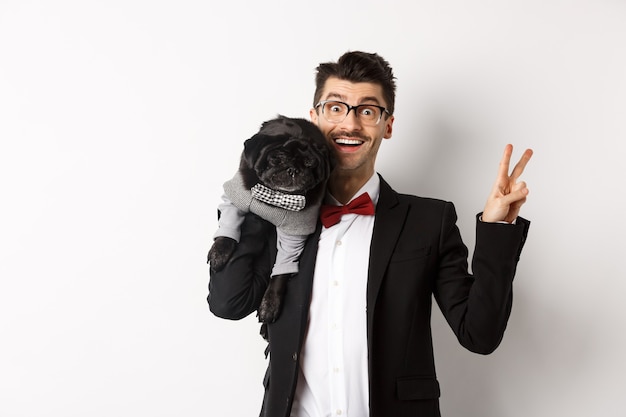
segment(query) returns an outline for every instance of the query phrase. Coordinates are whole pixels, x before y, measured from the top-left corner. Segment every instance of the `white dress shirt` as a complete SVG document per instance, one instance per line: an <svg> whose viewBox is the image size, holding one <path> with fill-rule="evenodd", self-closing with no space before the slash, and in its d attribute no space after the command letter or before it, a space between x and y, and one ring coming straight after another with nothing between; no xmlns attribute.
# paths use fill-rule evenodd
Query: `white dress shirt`
<svg viewBox="0 0 626 417"><path fill-rule="evenodd" d="M323 227L319 241L307 331L300 355L300 368L291 417L367 417L369 413L366 295L370 247L374 224L374 216L351 214L344 214L339 223L329 228ZM380 179L375 173L370 180L356 193L353 199L367 192L376 206L379 197ZM324 203L340 205L338 201L329 195Z"/></svg>

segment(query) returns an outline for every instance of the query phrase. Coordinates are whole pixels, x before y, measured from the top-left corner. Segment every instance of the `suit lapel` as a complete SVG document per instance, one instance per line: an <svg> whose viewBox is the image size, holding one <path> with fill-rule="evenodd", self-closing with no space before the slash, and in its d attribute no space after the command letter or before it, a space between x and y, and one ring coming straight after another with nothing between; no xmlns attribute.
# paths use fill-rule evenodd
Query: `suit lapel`
<svg viewBox="0 0 626 417"><path fill-rule="evenodd" d="M380 188L380 194L376 209L376 215L370 252L367 292L368 338L370 340L371 329L376 302L377 297L390 259L399 237L408 211L408 205L400 203L397 194L381 177Z"/></svg>

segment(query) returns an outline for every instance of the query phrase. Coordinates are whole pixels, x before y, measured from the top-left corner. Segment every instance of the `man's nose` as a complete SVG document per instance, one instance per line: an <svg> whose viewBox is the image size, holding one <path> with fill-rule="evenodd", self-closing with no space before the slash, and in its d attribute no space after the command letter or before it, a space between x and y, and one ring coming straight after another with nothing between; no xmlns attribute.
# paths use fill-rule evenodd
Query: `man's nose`
<svg viewBox="0 0 626 417"><path fill-rule="evenodd" d="M341 122L342 125L348 127L352 130L357 130L361 128L361 123L357 113L357 109L353 108L348 110L348 112L345 119Z"/></svg>

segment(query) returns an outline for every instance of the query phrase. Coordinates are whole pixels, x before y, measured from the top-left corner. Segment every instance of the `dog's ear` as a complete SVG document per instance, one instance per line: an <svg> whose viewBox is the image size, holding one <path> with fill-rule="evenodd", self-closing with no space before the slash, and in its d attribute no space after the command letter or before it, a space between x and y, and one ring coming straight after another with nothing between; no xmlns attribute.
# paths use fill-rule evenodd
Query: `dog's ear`
<svg viewBox="0 0 626 417"><path fill-rule="evenodd" d="M249 189L260 181L260 179L257 171L261 169L266 160L265 155L273 142L277 141L277 137L258 133L253 136L244 142L244 149L241 155L239 171L243 178L244 186Z"/></svg>
<svg viewBox="0 0 626 417"><path fill-rule="evenodd" d="M242 153L242 164L246 165L250 168L254 167L255 161L257 161L264 145L272 138L268 136L263 134L258 133L253 136L244 142L244 149Z"/></svg>

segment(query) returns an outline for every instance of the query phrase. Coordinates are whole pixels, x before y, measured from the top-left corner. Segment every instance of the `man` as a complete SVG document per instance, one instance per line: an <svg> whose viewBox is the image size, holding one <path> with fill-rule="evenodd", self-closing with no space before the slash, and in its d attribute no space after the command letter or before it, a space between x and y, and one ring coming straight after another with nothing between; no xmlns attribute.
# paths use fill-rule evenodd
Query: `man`
<svg viewBox="0 0 626 417"><path fill-rule="evenodd" d="M506 146L495 185L478 220L472 275L468 274L468 252L461 240L452 203L396 193L375 171L375 159L382 140L391 138L394 119L395 79L387 62L377 54L347 52L337 62L319 65L311 119L323 132L336 153L337 164L328 183L327 205L335 205L334 222L327 222L328 206L322 212L323 222L308 239L300 261L300 273L289 281L280 318L268 326L270 360L264 383L266 389L261 415L275 417L351 416L356 417L439 416L439 385L436 378L430 327L432 295L462 345L473 352L489 354L500 344L511 311L512 281L530 223L517 215L528 194L525 182L517 181L533 152L527 150L509 176L511 145ZM275 233L267 222L248 215L239 247L226 268L210 277L208 302L214 315L237 320L255 312L264 293L275 254ZM346 212L356 202L362 202L361 214ZM376 208L369 213L368 203Z"/></svg>

